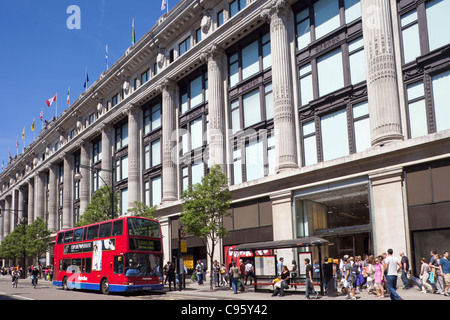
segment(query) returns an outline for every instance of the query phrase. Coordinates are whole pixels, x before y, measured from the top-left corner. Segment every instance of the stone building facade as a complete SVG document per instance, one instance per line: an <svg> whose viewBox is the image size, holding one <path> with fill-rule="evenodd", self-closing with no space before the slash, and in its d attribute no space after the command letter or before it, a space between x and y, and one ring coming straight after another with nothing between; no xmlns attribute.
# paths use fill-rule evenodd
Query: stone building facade
<svg viewBox="0 0 450 320"><path fill-rule="evenodd" d="M189 185L199 182L213 164L220 164L229 178L233 197L232 216L223 220L230 233L222 242L216 258L223 261L228 249L237 244L315 235L332 240L336 244L326 249L329 256L379 254L391 247L396 252L403 251L417 262L431 250L449 250L450 214L450 95L450 25L443 13L450 11L450 0L194 0L182 0L134 45L59 117L51 121L32 144L11 162L0 176L0 241L18 225L20 215L26 216L29 224L37 217L45 219L51 231L71 228L83 213L93 193L103 184L113 182L120 197L120 214L125 214L136 200L157 207L164 237L165 261L176 255L182 191ZM186 260L206 259L205 247L200 240L189 237ZM287 261L297 258L297 251L279 250ZM80 172L84 179L74 180L75 172Z"/></svg>

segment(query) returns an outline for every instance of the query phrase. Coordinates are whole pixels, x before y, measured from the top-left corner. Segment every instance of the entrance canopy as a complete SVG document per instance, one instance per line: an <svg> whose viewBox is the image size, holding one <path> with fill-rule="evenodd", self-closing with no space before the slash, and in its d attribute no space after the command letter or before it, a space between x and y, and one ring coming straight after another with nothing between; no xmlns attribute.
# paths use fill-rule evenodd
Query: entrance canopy
<svg viewBox="0 0 450 320"><path fill-rule="evenodd" d="M305 237L301 238L275 241L259 242L239 245L234 248L233 251L248 251L270 249L277 249L290 248L305 247L324 246L334 244L327 240L317 237Z"/></svg>
<svg viewBox="0 0 450 320"><path fill-rule="evenodd" d="M233 251L250 251L270 249L283 249L288 248L311 247L318 247L319 257L320 279L320 291L323 296L324 292L323 279L322 269L323 271L321 246L333 245L334 243L324 239L317 237L304 237L302 238L275 241L259 242L239 245L234 248Z"/></svg>

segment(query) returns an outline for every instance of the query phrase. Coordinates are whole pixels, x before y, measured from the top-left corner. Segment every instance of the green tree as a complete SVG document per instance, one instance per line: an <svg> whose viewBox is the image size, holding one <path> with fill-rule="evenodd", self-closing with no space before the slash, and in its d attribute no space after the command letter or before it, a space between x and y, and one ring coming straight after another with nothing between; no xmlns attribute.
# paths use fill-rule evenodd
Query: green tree
<svg viewBox="0 0 450 320"><path fill-rule="evenodd" d="M20 226L14 230L4 238L0 245L0 257L7 259L12 259L23 258L24 246L26 246L26 240L25 242L26 237L24 237L23 226Z"/></svg>
<svg viewBox="0 0 450 320"><path fill-rule="evenodd" d="M135 201L132 208L129 208L128 211L131 215L135 216L148 218L153 219L155 219L156 215L157 208L156 206L150 207L143 203L144 202Z"/></svg>
<svg viewBox="0 0 450 320"><path fill-rule="evenodd" d="M39 262L39 258L43 256L49 249L51 238L50 240L51 232L47 228L47 226L43 219L37 218L33 223L26 228L26 236L25 234L26 242L26 255L34 258ZM17 230L21 228L17 228Z"/></svg>
<svg viewBox="0 0 450 320"><path fill-rule="evenodd" d="M231 203L231 194L228 188L228 180L226 176L222 171L220 165L216 165L210 170L209 174L203 177L201 182L190 187L182 194L182 210L180 220L186 232L200 238L203 242L207 249L207 254L210 259L210 267L212 271L214 253L215 248L219 241L227 236L228 232L223 226L223 216L230 216L229 210ZM210 276L210 288L213 289L213 280Z"/></svg>
<svg viewBox="0 0 450 320"><path fill-rule="evenodd" d="M111 186L103 186L96 191L93 195L90 202L87 206L85 211L78 222L75 227L78 227L99 222L109 220L112 218L111 213ZM118 197L117 192L114 191L114 218L118 218Z"/></svg>

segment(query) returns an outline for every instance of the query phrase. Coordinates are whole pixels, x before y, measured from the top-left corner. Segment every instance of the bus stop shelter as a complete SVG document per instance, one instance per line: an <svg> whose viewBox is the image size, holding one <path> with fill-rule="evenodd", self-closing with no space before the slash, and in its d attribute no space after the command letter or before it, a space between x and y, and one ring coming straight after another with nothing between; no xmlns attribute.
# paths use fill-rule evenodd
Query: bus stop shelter
<svg viewBox="0 0 450 320"><path fill-rule="evenodd" d="M322 251L322 247L325 246L333 245L334 243L322 238L311 236L312 237L307 237L292 239L274 241L258 242L246 244L242 244L235 247L232 251L250 251L274 249L286 249L293 248L312 247L316 247L318 248L320 275L320 292L322 296L324 293L323 278Z"/></svg>

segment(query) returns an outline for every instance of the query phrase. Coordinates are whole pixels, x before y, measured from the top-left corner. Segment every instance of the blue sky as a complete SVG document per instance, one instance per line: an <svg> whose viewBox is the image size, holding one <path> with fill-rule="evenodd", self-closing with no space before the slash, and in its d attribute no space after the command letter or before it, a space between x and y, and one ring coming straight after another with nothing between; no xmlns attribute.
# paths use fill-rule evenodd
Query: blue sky
<svg viewBox="0 0 450 320"><path fill-rule="evenodd" d="M109 66L113 65L124 53L131 44L132 19L135 21L136 42L155 25L158 18L162 16L161 5L162 0L50 0L0 0L0 101L0 164L3 160L6 168L8 161L8 149L12 156L16 155L16 141L19 136L19 153L34 140L31 126L34 118L36 122L34 134L37 138L41 130L40 113L44 107L44 120L50 120L57 112L58 117L67 106L67 92L70 85L70 103L75 101L83 90L86 67L89 75L89 85L95 82L102 72L106 70L105 49L108 44L109 58ZM66 22L73 22L74 14L66 12L70 5L77 5L80 10L80 29L69 29ZM58 93L58 106L55 102L49 107L45 104L46 100ZM170 11L180 0L169 0ZM25 126L25 140L22 140L22 132Z"/></svg>

